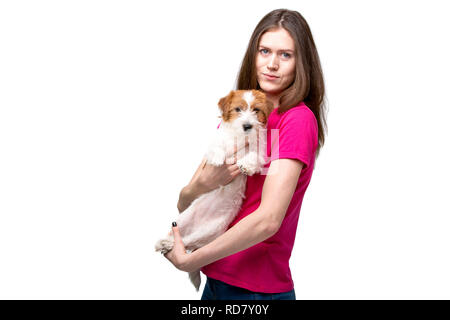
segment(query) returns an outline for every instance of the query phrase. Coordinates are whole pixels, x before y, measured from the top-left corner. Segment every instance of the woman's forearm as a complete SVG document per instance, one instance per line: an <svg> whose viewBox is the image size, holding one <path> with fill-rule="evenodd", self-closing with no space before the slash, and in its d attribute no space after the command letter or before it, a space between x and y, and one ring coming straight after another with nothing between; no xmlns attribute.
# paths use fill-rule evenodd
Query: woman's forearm
<svg viewBox="0 0 450 320"><path fill-rule="evenodd" d="M177 206L180 213L187 209L194 200L200 196L221 186L223 186L231 182L236 176L240 174L240 171L236 164L225 164L220 166L210 165L206 164L206 159L204 158L195 173L188 185L181 190Z"/></svg>
<svg viewBox="0 0 450 320"><path fill-rule="evenodd" d="M235 225L213 241L205 246L197 250L190 254L195 265L194 269L198 269L213 262L248 248L260 242L265 240L273 235L278 231L279 225L276 223L271 221L258 209L241 220Z"/></svg>
<svg viewBox="0 0 450 320"><path fill-rule="evenodd" d="M192 202L201 195L207 191L203 189L199 183L192 182L185 187L184 187L180 193L178 202L177 207L180 213L187 209Z"/></svg>

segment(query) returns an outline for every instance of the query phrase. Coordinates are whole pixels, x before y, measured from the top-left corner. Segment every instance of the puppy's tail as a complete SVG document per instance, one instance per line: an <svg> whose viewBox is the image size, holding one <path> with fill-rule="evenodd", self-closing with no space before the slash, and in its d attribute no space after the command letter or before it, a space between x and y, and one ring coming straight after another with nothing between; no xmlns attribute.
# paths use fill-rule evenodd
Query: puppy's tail
<svg viewBox="0 0 450 320"><path fill-rule="evenodd" d="M190 280L195 287L197 292L198 291L199 291L200 286L201 282L200 270L196 270L198 271L190 272L189 271L189 276Z"/></svg>

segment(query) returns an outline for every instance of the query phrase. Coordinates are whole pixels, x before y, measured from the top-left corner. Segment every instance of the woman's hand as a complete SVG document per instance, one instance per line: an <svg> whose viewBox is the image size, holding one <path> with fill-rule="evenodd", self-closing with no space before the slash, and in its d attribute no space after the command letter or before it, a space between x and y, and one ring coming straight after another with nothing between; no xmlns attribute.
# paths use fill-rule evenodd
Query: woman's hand
<svg viewBox="0 0 450 320"><path fill-rule="evenodd" d="M240 170L236 163L236 155L239 150L235 147L232 153L227 155L225 164L218 166L214 166L206 163L206 159L203 159L202 161L188 185L180 192L179 200L177 206L180 213L184 211L192 202L201 195L231 182L234 178L240 174ZM247 143L245 147L249 144Z"/></svg>
<svg viewBox="0 0 450 320"><path fill-rule="evenodd" d="M200 166L203 169L199 171L195 181L199 185L201 189L205 190L208 192L217 188L228 184L237 176L241 173L236 163L236 155L239 150L235 147L233 151L226 156L226 160L224 164L220 166L216 166L206 163L206 159L203 160ZM244 147L248 146L248 141L247 143Z"/></svg>
<svg viewBox="0 0 450 320"><path fill-rule="evenodd" d="M185 247L182 241L180 233L178 228L174 222L173 224L172 230L174 238L174 245L172 250L165 254L165 256L177 269L188 272L192 272L197 270L201 267L195 265L194 261L191 259L192 255L186 253Z"/></svg>
<svg viewBox="0 0 450 320"><path fill-rule="evenodd" d="M226 163L220 166L216 166L206 163L205 158L202 163L202 169L198 177L197 182L201 189L205 191L205 193L213 190L221 186L227 185L229 183L238 175L239 175L240 171L236 163L226 164Z"/></svg>

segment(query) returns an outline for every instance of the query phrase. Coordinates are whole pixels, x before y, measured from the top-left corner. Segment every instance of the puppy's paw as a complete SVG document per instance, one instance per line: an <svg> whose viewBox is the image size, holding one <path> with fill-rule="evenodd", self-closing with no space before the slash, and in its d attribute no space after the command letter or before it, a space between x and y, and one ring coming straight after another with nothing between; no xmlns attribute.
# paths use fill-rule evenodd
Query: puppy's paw
<svg viewBox="0 0 450 320"><path fill-rule="evenodd" d="M258 154L257 159L258 166L260 167L260 171L268 162L269 158L263 154Z"/></svg>
<svg viewBox="0 0 450 320"><path fill-rule="evenodd" d="M249 166L244 168L245 172L246 175L251 176L258 172L258 168L257 168L253 166Z"/></svg>
<svg viewBox="0 0 450 320"><path fill-rule="evenodd" d="M169 238L162 239L158 241L155 245L155 251L160 252L163 254L165 254L173 249L174 241L173 237L167 237Z"/></svg>
<svg viewBox="0 0 450 320"><path fill-rule="evenodd" d="M236 164L238 165L242 172L249 176L250 176L258 172L260 172L260 167L258 163L257 155L252 153L247 154L245 157L238 160Z"/></svg>

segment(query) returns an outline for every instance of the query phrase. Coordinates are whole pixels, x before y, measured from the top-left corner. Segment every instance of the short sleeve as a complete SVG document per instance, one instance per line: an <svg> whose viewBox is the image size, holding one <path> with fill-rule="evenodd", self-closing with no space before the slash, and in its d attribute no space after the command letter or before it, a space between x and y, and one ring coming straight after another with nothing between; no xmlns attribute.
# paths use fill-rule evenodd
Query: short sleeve
<svg viewBox="0 0 450 320"><path fill-rule="evenodd" d="M271 156L271 160L281 159L283 158L296 159L304 163L305 168L310 166L311 162L314 158L318 143L318 128L316 119L313 112L307 108L292 108L285 113L280 120L278 127L278 136L273 137L272 141Z"/></svg>

